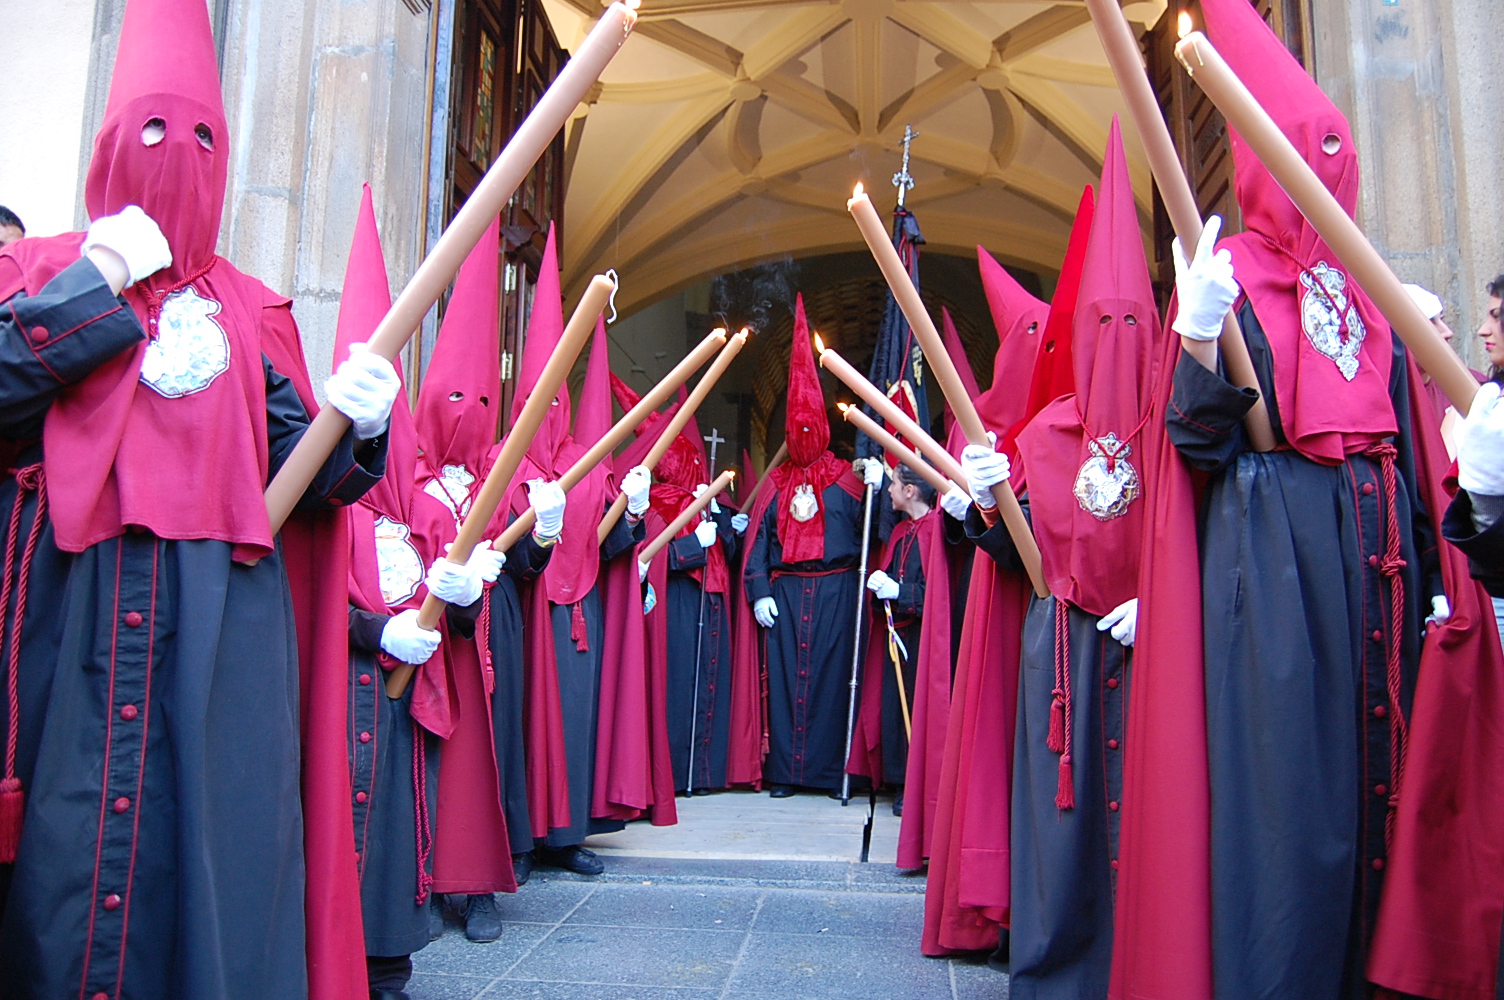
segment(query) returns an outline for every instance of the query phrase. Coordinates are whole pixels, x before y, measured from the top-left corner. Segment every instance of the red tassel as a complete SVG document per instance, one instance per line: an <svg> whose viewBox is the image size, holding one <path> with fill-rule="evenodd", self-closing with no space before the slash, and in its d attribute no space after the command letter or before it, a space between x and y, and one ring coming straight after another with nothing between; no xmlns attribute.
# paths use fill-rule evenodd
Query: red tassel
<svg viewBox="0 0 1504 1000"><path fill-rule="evenodd" d="M1052 752L1059 754L1064 753L1066 749L1064 735L1064 703L1061 690L1057 689L1054 694L1050 712L1050 720L1046 747Z"/></svg>
<svg viewBox="0 0 1504 1000"><path fill-rule="evenodd" d="M1057 810L1072 810L1074 806L1074 788L1072 759L1070 755L1064 755L1060 758L1059 775L1056 800Z"/></svg>
<svg viewBox="0 0 1504 1000"><path fill-rule="evenodd" d="M17 857L24 816L24 795L20 779L12 777L0 781L0 863L14 863Z"/></svg>
<svg viewBox="0 0 1504 1000"><path fill-rule="evenodd" d="M576 644L577 651L584 652L589 651L588 636L588 629L583 610L583 601L574 603L571 607L571 638Z"/></svg>

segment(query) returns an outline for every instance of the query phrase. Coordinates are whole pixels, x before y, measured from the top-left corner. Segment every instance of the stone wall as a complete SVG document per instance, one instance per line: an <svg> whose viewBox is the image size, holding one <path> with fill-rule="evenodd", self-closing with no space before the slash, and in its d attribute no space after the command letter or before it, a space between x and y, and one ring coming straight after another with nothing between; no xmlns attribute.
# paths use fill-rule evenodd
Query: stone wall
<svg viewBox="0 0 1504 1000"><path fill-rule="evenodd" d="M95 0L52 0L46 3L10 3L0 17L6 49L0 65L0 131L0 202L16 212L34 236L52 235L74 229L76 194L79 182L79 137L82 132L95 16ZM92 141L93 128L86 130Z"/></svg>
<svg viewBox="0 0 1504 1000"><path fill-rule="evenodd" d="M340 290L363 183L371 183L391 284L399 291L419 262L425 236L430 14L416 14L400 0L345 0L339 3L308 3L303 0L225 0L222 69L232 142L232 169L220 251L237 265L293 298L310 368L318 386L330 366Z"/></svg>
<svg viewBox="0 0 1504 1000"><path fill-rule="evenodd" d="M1460 352L1475 368L1487 368L1476 332L1487 304L1484 285L1504 268L1504 75L1499 69L1497 0L1312 0L1316 77L1351 118L1364 172L1359 221L1402 280L1425 284L1444 299Z"/></svg>

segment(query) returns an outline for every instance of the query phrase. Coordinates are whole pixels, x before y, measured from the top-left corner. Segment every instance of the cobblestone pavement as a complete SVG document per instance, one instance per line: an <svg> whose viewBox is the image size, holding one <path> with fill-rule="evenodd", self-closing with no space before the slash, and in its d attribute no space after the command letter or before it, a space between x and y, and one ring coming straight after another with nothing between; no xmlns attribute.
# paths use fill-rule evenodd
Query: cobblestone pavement
<svg viewBox="0 0 1504 1000"><path fill-rule="evenodd" d="M498 897L505 928L500 941L484 946L467 941L458 922L415 958L416 973L408 991L414 1000L852 1000L1001 1000L1008 996L1007 978L987 968L982 956L930 960L918 952L923 909L923 877L899 875L889 866L828 862L732 861L634 858L612 859L606 877L589 881L540 868L517 895Z"/></svg>

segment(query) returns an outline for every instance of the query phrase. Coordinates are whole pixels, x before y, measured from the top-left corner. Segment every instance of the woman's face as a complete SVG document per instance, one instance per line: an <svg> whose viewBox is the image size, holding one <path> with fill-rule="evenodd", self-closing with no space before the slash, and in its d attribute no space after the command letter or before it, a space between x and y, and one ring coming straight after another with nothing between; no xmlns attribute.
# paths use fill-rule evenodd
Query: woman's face
<svg viewBox="0 0 1504 1000"><path fill-rule="evenodd" d="M1486 319L1478 330L1478 335L1482 340L1490 362L1496 367L1504 368L1504 326L1501 326L1501 308L1504 308L1504 301L1498 295L1490 298Z"/></svg>

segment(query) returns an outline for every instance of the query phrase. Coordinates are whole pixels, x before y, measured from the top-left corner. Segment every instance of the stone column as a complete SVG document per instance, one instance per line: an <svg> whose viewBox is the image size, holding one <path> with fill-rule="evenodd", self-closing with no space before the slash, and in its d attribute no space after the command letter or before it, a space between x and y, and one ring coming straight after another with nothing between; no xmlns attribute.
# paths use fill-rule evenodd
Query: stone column
<svg viewBox="0 0 1504 1000"><path fill-rule="evenodd" d="M1317 79L1352 121L1364 175L1358 221L1402 280L1417 282L1434 290L1447 303L1446 317L1458 334L1455 347L1474 368L1487 369L1475 332L1488 302L1483 285L1504 268L1504 76L1498 71L1496 0L1323 0L1311 3Z"/></svg>
<svg viewBox="0 0 1504 1000"><path fill-rule="evenodd" d="M345 0L339 4L284 0L226 0L222 68L232 147L231 173L220 251L239 267L293 298L309 367L317 387L330 369L339 297L363 183L371 183L391 284L400 291L421 258L424 231L431 15L425 3L396 0Z"/></svg>

